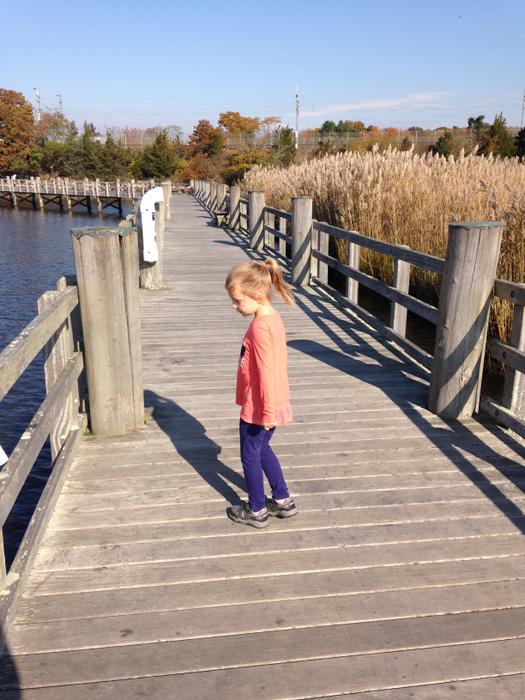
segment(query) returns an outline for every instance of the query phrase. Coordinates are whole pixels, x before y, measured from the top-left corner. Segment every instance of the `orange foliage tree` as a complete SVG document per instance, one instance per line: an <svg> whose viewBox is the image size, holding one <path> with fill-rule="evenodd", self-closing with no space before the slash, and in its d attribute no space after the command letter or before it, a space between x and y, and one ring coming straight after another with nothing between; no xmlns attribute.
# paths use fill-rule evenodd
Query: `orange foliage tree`
<svg viewBox="0 0 525 700"><path fill-rule="evenodd" d="M34 121L31 104L27 101L21 93L11 90L0 88L0 173L4 174L17 173L24 173L28 167L28 157L34 145Z"/></svg>

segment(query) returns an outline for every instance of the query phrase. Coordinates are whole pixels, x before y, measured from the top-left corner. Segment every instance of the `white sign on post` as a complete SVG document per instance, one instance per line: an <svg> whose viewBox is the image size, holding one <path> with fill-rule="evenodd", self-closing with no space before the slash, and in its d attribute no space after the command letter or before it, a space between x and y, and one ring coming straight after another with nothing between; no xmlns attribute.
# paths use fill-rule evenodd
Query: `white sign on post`
<svg viewBox="0 0 525 700"><path fill-rule="evenodd" d="M143 259L147 262L155 262L159 260L159 255L155 225L155 204L164 201L164 193L162 187L156 187L147 191L142 198L140 205L140 210L142 226L143 250Z"/></svg>

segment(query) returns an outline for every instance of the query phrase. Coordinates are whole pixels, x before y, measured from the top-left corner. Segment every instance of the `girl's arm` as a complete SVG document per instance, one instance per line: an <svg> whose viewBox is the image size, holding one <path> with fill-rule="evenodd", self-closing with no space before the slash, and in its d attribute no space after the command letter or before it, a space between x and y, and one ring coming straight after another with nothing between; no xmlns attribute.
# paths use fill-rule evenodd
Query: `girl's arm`
<svg viewBox="0 0 525 700"><path fill-rule="evenodd" d="M273 342L273 338L269 328L262 324L256 324L253 329L253 354L257 370L259 382L259 392L262 403L262 422L265 428L275 426L275 362Z"/></svg>

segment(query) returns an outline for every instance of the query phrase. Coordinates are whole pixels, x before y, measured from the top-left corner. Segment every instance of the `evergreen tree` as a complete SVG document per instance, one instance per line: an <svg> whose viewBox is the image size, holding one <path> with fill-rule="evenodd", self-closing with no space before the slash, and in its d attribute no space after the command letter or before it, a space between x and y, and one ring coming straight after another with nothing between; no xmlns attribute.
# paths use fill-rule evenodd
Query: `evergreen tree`
<svg viewBox="0 0 525 700"><path fill-rule="evenodd" d="M139 175L146 178L158 178L160 179L170 177L175 173L178 165L178 160L172 144L169 140L165 131L157 135L154 141L151 145L144 148L137 164Z"/></svg>
<svg viewBox="0 0 525 700"><path fill-rule="evenodd" d="M521 157L525 157L525 128L522 128L518 133L515 138L515 142L516 155Z"/></svg>
<svg viewBox="0 0 525 700"><path fill-rule="evenodd" d="M124 176L129 176L131 167L132 159L131 152L120 143L115 142L112 136L108 134L102 150L101 159L101 167L99 175L102 179L111 180Z"/></svg>
<svg viewBox="0 0 525 700"><path fill-rule="evenodd" d="M272 147L275 155L275 161L277 165L287 166L294 162L296 157L295 140L295 135L293 130L289 126L285 127L281 127L276 130L276 145Z"/></svg>
<svg viewBox="0 0 525 700"><path fill-rule="evenodd" d="M515 142L508 130L506 120L501 113L495 117L493 124L488 127L481 136L480 149L480 153L487 155L490 153L504 157L511 157L515 155L516 151Z"/></svg>

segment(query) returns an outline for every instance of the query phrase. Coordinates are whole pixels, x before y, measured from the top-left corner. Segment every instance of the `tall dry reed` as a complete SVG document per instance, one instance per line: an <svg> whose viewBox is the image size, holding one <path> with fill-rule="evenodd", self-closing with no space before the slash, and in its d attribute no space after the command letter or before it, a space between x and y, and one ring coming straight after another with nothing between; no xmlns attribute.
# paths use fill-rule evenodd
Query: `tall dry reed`
<svg viewBox="0 0 525 700"><path fill-rule="evenodd" d="M390 149L383 151L341 153L312 160L288 168L256 167L245 175L242 185L244 190L261 189L265 191L267 204L290 211L290 197L300 195L313 197L314 218L379 239L393 243L407 245L416 250L444 257L446 249L448 224L455 221L503 220L505 225L498 277L519 282L525 281L525 164L518 159L504 159L472 155L455 158L429 154L421 155ZM492 331L504 339L509 338L512 310L507 303L495 300L492 321ZM414 269L412 277L414 290L424 298L437 300L439 282L433 275ZM391 275L391 263L382 256L367 254L362 258L362 268L388 280Z"/></svg>

